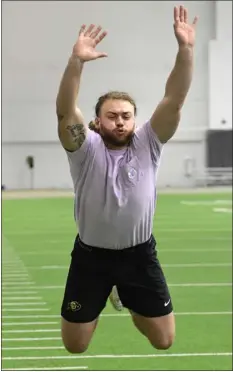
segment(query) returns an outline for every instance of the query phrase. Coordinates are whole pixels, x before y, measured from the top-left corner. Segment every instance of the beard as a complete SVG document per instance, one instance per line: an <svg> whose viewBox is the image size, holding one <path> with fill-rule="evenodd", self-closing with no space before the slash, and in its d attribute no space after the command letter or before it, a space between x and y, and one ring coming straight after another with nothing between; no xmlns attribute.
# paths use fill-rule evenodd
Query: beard
<svg viewBox="0 0 233 372"><path fill-rule="evenodd" d="M99 133L106 145L111 146L118 148L128 145L131 141L134 135L134 129L131 131L121 136L119 136L113 132L111 132L103 128L100 129Z"/></svg>

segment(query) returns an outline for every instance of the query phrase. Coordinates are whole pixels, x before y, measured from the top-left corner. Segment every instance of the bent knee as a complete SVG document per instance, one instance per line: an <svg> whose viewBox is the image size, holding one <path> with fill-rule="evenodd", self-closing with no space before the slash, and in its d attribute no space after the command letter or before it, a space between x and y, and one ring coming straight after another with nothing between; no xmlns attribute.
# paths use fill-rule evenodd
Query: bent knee
<svg viewBox="0 0 233 372"><path fill-rule="evenodd" d="M80 354L85 352L88 348L88 344L80 343L78 342L74 343L64 342L64 339L63 342L65 348L69 353L74 354Z"/></svg>
<svg viewBox="0 0 233 372"><path fill-rule="evenodd" d="M170 348L173 344L174 340L174 335L170 335L165 337L160 338L156 338L156 337L150 340L149 340L153 347L159 350L166 350Z"/></svg>

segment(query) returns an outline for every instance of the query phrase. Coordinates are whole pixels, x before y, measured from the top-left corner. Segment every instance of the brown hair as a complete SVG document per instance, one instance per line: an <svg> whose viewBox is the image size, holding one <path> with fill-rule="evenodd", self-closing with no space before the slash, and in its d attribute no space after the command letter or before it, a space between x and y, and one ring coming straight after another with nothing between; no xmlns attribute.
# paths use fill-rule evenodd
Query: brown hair
<svg viewBox="0 0 233 372"><path fill-rule="evenodd" d="M97 127L96 129L95 121L90 121L88 125L89 129L94 131L98 133L99 133Z"/></svg>
<svg viewBox="0 0 233 372"><path fill-rule="evenodd" d="M98 117L100 113L101 108L104 102L109 99L118 100L122 100L130 102L133 105L134 109L134 113L136 116L137 112L137 109L136 104L134 100L128 93L124 92L115 91L111 91L107 93L99 97L99 98L95 107L95 113L96 117Z"/></svg>

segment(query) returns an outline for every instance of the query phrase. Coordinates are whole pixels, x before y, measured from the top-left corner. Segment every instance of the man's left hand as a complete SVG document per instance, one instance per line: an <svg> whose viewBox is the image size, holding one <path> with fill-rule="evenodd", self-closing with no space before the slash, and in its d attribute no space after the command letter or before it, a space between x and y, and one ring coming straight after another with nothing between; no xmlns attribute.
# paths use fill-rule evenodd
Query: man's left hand
<svg viewBox="0 0 233 372"><path fill-rule="evenodd" d="M195 42L195 30L198 19L199 18L195 17L192 24L188 24L188 13L187 9L182 6L178 7L174 7L174 30L179 46L188 46L193 47Z"/></svg>

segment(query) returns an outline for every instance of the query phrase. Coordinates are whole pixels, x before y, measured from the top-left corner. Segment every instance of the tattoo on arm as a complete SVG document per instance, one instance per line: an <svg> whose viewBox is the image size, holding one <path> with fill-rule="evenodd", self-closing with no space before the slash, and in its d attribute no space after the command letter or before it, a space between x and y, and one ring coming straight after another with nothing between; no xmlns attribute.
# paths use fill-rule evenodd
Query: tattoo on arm
<svg viewBox="0 0 233 372"><path fill-rule="evenodd" d="M86 129L84 125L82 124L75 124L73 125L69 125L66 127L69 132L71 137L72 137L73 142L74 142L79 146L77 147L81 147L81 146L85 140L86 136Z"/></svg>

